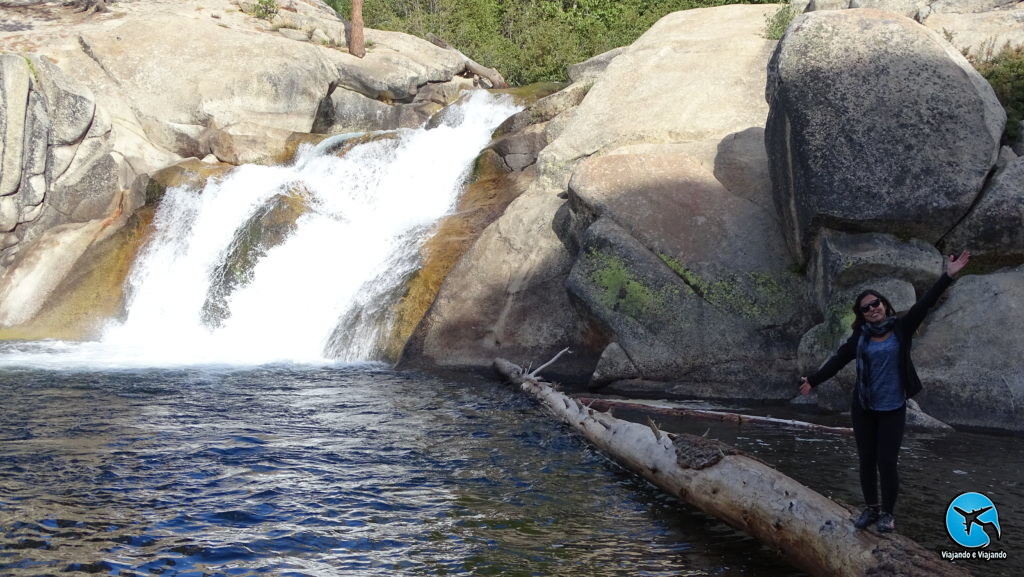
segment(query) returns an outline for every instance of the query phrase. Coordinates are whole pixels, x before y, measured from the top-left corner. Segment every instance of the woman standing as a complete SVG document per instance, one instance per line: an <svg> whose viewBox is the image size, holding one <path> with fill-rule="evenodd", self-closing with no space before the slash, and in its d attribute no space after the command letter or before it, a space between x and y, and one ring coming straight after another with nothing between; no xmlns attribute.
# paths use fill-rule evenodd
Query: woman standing
<svg viewBox="0 0 1024 577"><path fill-rule="evenodd" d="M919 392L922 386L910 356L913 335L939 297L952 284L953 278L968 264L970 253L966 250L956 257L949 255L945 272L905 315L898 316L889 301L875 290L865 290L853 302L854 321L852 334L816 373L801 378L800 393L806 395L814 387L832 377L852 360L856 360L857 378L851 405L851 416L859 459L860 481L866 507L855 522L857 529L863 529L876 522L879 532L891 532L895 527L893 514L898 491L898 455L904 433L906 414L906 400ZM879 502L879 480L881 487L881 498Z"/></svg>

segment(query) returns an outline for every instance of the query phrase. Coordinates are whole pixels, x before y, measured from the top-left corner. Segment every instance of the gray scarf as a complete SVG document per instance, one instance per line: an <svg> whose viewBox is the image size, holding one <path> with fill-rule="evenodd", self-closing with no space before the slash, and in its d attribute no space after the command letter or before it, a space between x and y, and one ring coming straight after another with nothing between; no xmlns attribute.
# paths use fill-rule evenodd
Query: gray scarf
<svg viewBox="0 0 1024 577"><path fill-rule="evenodd" d="M865 357L866 346L868 338L872 336L881 336L892 331L897 320L897 316L889 316L879 323L864 323L861 327L861 335L858 341L856 360L857 379L856 392L862 408L870 410L867 388L869 366Z"/></svg>
<svg viewBox="0 0 1024 577"><path fill-rule="evenodd" d="M897 316L887 316L884 320L878 323L871 323L865 322L862 326L862 333L872 336L881 336L891 331L892 331L897 319Z"/></svg>

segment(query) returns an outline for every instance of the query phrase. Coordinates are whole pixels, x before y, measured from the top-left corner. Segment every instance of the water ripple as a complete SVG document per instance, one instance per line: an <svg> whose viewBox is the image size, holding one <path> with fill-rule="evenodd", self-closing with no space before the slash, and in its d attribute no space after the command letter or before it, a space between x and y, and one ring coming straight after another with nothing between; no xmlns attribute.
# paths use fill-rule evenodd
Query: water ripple
<svg viewBox="0 0 1024 577"><path fill-rule="evenodd" d="M750 539L670 499L615 467L556 425L531 402L489 382L461 383L364 367L306 368L285 366L241 371L197 369L92 372L0 371L0 395L6 405L0 419L0 574L18 577L62 573L122 575L263 575L276 576L391 575L795 575L793 571Z"/></svg>

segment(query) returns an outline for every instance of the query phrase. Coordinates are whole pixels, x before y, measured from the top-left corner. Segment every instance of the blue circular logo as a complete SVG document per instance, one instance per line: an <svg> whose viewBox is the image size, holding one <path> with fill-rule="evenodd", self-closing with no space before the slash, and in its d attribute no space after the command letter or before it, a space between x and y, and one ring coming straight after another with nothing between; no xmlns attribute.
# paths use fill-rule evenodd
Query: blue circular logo
<svg viewBox="0 0 1024 577"><path fill-rule="evenodd" d="M979 548L986 547L994 540L999 540L1001 536L997 510L993 502L985 495L975 492L965 492L953 499L947 508L946 517L946 526L949 536L957 543L966 548Z"/></svg>

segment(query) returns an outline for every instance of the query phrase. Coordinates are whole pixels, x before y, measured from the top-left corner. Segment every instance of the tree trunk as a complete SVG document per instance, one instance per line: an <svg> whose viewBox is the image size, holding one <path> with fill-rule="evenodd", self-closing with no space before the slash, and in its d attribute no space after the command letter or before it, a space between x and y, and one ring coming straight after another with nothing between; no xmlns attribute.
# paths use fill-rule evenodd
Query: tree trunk
<svg viewBox="0 0 1024 577"><path fill-rule="evenodd" d="M364 36L364 25L362 12L363 4L363 0L352 0L351 6L352 12L348 45L349 53L362 59L366 55Z"/></svg>
<svg viewBox="0 0 1024 577"><path fill-rule="evenodd" d="M829 499L763 463L717 441L692 435L667 433L659 430L652 421L645 425L624 421L596 411L561 393L537 378L540 368L529 374L505 359L495 359L494 368L503 377L534 397L551 412L620 464L671 494L759 540L777 551L794 566L812 575L829 576L898 575L910 577L940 577L969 575L965 569L942 559L937 552L929 551L902 535L856 530L852 523L852 509Z"/></svg>

